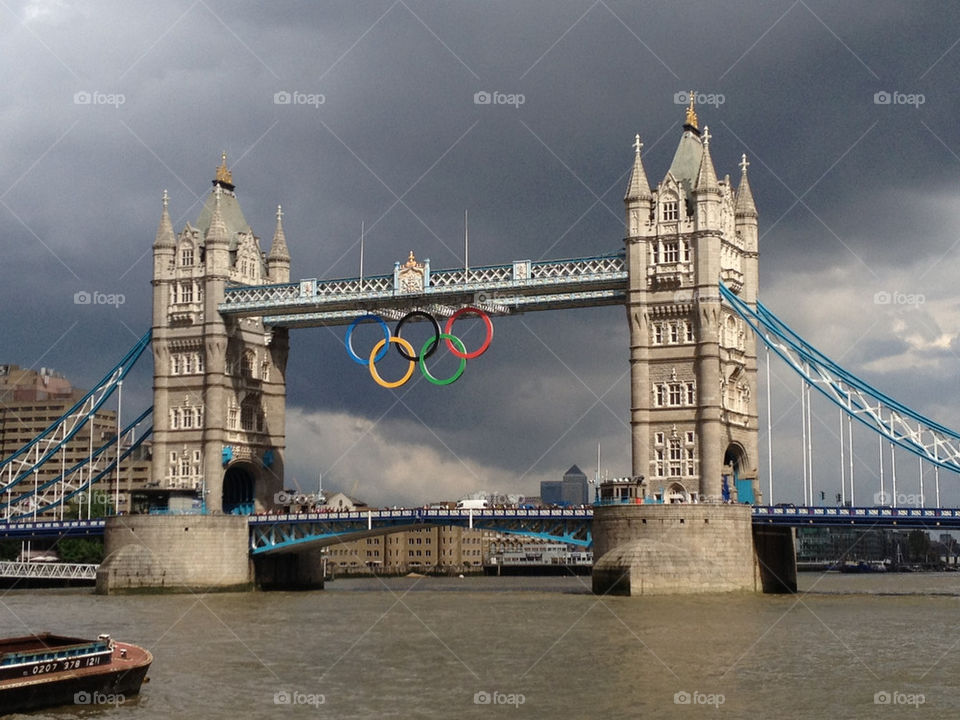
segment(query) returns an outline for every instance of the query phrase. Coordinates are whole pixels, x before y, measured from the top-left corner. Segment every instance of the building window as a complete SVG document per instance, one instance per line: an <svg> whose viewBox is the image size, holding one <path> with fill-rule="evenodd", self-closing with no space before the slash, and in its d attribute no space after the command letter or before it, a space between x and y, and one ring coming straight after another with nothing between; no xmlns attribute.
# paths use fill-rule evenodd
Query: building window
<svg viewBox="0 0 960 720"><path fill-rule="evenodd" d="M169 418L170 422L170 429L175 430L179 429L179 412L175 409L171 409Z"/></svg>
<svg viewBox="0 0 960 720"><path fill-rule="evenodd" d="M690 343L694 342L693 324L688 321L684 323L685 329L685 336L686 342Z"/></svg>
<svg viewBox="0 0 960 720"><path fill-rule="evenodd" d="M181 256L181 266L192 266L194 263L194 253L192 247L186 247L182 249Z"/></svg>
<svg viewBox="0 0 960 720"><path fill-rule="evenodd" d="M182 360L179 353L173 353L171 356L171 375L180 375L181 373Z"/></svg>
<svg viewBox="0 0 960 720"><path fill-rule="evenodd" d="M670 343L675 344L680 343L679 336L680 331L677 323L670 323Z"/></svg>
<svg viewBox="0 0 960 720"><path fill-rule="evenodd" d="M229 429L237 430L238 425L238 409L235 407L231 407L228 409L227 424Z"/></svg>
<svg viewBox="0 0 960 720"><path fill-rule="evenodd" d="M685 241L683 243L683 261L688 263L691 259L691 254L689 242Z"/></svg>
<svg viewBox="0 0 960 720"><path fill-rule="evenodd" d="M657 345L662 345L664 341L663 327L661 323L654 323L654 343Z"/></svg>
<svg viewBox="0 0 960 720"><path fill-rule="evenodd" d="M664 477L665 473L664 462L664 451L661 449L657 449L655 454L656 456L656 477Z"/></svg>
<svg viewBox="0 0 960 720"><path fill-rule="evenodd" d="M247 350L243 355L241 359L241 372L243 376L252 379L254 378L255 358L255 354L251 351Z"/></svg>
<svg viewBox="0 0 960 720"><path fill-rule="evenodd" d="M671 477L680 476L681 472L681 466L682 450L679 439L674 438L670 440L669 455L669 473Z"/></svg>
<svg viewBox="0 0 960 720"><path fill-rule="evenodd" d="M678 221L678 203L675 201L672 201L663 203L663 221Z"/></svg>
<svg viewBox="0 0 960 720"><path fill-rule="evenodd" d="M193 282L183 282L180 287L180 303L193 303Z"/></svg>
<svg viewBox="0 0 960 720"><path fill-rule="evenodd" d="M678 263L678 242L668 242L663 244L663 263Z"/></svg>
<svg viewBox="0 0 960 720"><path fill-rule="evenodd" d="M694 443L695 435L693 431L686 431L685 436L685 440L686 444L690 445Z"/></svg>
<svg viewBox="0 0 960 720"><path fill-rule="evenodd" d="M194 418L192 409L187 408L183 411L182 424L183 429L191 429L193 426L193 420Z"/></svg>
<svg viewBox="0 0 960 720"><path fill-rule="evenodd" d="M658 384L656 387L656 407L663 407L666 403L666 387L662 384Z"/></svg>
<svg viewBox="0 0 960 720"><path fill-rule="evenodd" d="M247 431L254 431L255 415L254 408L249 405L242 406L240 421L242 430Z"/></svg>
<svg viewBox="0 0 960 720"><path fill-rule="evenodd" d="M669 383L669 402L670 406L680 406L682 403L681 383Z"/></svg>
<svg viewBox="0 0 960 720"><path fill-rule="evenodd" d="M696 404L695 390L695 386L693 382L687 382L686 385L686 403L688 406L692 406Z"/></svg>
<svg viewBox="0 0 960 720"><path fill-rule="evenodd" d="M664 433L660 432L656 432L658 433L655 433L655 444L658 445L663 445L664 443Z"/></svg>
<svg viewBox="0 0 960 720"><path fill-rule="evenodd" d="M687 448L685 452L686 460L685 474L688 476L694 476L695 474L694 452L693 448Z"/></svg>

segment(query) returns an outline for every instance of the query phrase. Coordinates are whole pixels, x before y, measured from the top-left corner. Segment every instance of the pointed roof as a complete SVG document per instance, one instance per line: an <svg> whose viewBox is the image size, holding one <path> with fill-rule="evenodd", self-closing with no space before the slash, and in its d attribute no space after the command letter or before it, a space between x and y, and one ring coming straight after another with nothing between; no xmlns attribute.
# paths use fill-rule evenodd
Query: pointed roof
<svg viewBox="0 0 960 720"><path fill-rule="evenodd" d="M166 190L164 190L163 197L163 207L161 219L156 233L154 245L155 248L175 248L176 241L174 232L168 209L169 196Z"/></svg>
<svg viewBox="0 0 960 720"><path fill-rule="evenodd" d="M702 155L695 188L698 191L714 191L719 192L719 187L715 170L711 155L709 149L709 144L710 136L708 127L705 127L702 137Z"/></svg>
<svg viewBox="0 0 960 720"><path fill-rule="evenodd" d="M221 200L223 192L220 186L216 186L214 192L214 200L210 220L204 236L207 243L216 242L226 244L229 242L230 238L226 224L224 220L221 208Z"/></svg>
<svg viewBox="0 0 960 720"><path fill-rule="evenodd" d="M743 153L740 165L742 171L740 184L736 194L735 216L744 216L757 217L757 212L747 174L747 168L749 163Z"/></svg>
<svg viewBox="0 0 960 720"><path fill-rule="evenodd" d="M702 159L703 150L699 132L686 125L667 175L672 177L682 186L685 200L691 191L695 187Z"/></svg>
<svg viewBox="0 0 960 720"><path fill-rule="evenodd" d="M636 200L649 198L651 195L649 184L644 170L641 158L641 150L643 146L638 133L635 137L634 149L635 147L635 157L633 166L624 199L626 201Z"/></svg>
<svg viewBox="0 0 960 720"><path fill-rule="evenodd" d="M581 476L586 477L582 470L575 464L573 464L564 475L565 478L569 476Z"/></svg>
<svg viewBox="0 0 960 720"><path fill-rule="evenodd" d="M268 261L272 262L279 261L290 262L290 254L286 243L284 230L282 224L282 207L277 205L276 226L271 248L268 255Z"/></svg>
<svg viewBox="0 0 960 720"><path fill-rule="evenodd" d="M232 183L232 175L226 166L226 153L221 154L221 164L217 169L211 192L207 198L197 221L197 227L204 238L210 227L217 193L220 193L219 203L222 220L226 227L226 235L229 240L231 252L237 248L238 241L237 234L242 233L253 235L253 231L245 219L234 191L236 186Z"/></svg>

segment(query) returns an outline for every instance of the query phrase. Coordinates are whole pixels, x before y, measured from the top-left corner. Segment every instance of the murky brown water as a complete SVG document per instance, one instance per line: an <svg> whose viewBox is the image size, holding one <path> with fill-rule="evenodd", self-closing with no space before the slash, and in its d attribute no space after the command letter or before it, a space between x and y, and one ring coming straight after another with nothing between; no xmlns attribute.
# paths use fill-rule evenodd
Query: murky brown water
<svg viewBox="0 0 960 720"><path fill-rule="evenodd" d="M11 635L43 630L92 635L103 631L150 648L156 659L140 698L119 707L74 707L34 714L30 718L487 718L685 718L708 717L805 718L960 718L960 573L874 576L801 575L801 587L813 593L792 597L742 595L654 598L596 598L578 578L513 578L337 580L324 592L211 595L98 597L84 591L9 591L0 599L0 634Z"/></svg>

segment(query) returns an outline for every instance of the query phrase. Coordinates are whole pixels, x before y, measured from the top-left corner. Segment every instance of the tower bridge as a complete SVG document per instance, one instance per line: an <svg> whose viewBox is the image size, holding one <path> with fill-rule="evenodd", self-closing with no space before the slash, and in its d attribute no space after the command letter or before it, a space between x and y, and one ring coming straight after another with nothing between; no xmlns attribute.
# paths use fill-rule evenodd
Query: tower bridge
<svg viewBox="0 0 960 720"><path fill-rule="evenodd" d="M107 589L128 583L204 586L214 574L227 588L249 584L249 517L272 511L283 482L286 456L286 377L291 329L345 324L352 355L351 330L374 315L385 338L369 355L370 371L390 343L409 348L410 369L444 338L455 355L472 357L441 332L436 318L448 318L447 329L464 312L488 318L543 310L622 305L629 325L631 502L597 506L589 532L595 548L594 586L600 592L665 592L796 587L791 528L803 520L832 523L837 517L782 513L773 507L772 473L765 492L759 481L758 339L837 406L851 424L854 418L891 444L941 469L960 470L960 435L897 403L843 369L798 336L758 301L758 216L743 155L738 183L716 173L708 133L690 104L672 162L658 185L650 186L637 135L625 195L625 238L598 241L585 257L539 261L516 259L497 265L436 270L412 251L387 274L290 281L291 257L279 206L268 252L245 219L224 154L197 222L174 231L166 192L153 245L153 313L151 330L140 343L152 345L154 368L152 427L153 461L147 495L173 515L112 517L104 525L110 559L104 571ZM129 353L89 398L22 451L0 462L0 493L8 523L60 507L106 473L92 463L115 453L91 452L91 466L64 469L50 493L36 484L36 467L55 455L93 407L119 388L133 358ZM296 520L253 522L263 546L315 547L328 530ZM398 330L412 313L432 319L438 330L417 354ZM275 581L309 582L310 550L303 550L302 563L280 562L268 572ZM149 410L123 431L132 437L116 444L116 463ZM840 484L854 505L853 464ZM813 478L804 470L804 502L813 507ZM206 561L197 558L211 547L234 548ZM356 517L335 533L363 529ZM192 510L199 499L204 515L176 514ZM805 437L804 459L812 464L812 449ZM868 514L843 517L851 522L870 521ZM400 321L392 334L383 318Z"/></svg>

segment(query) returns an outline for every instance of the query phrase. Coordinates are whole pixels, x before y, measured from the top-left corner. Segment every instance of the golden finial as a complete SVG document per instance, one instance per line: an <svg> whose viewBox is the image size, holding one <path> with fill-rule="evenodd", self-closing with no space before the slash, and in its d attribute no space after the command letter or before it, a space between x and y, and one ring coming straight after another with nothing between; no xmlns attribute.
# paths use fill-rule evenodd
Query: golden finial
<svg viewBox="0 0 960 720"><path fill-rule="evenodd" d="M685 124L691 126L695 129L698 129L698 121L696 113L694 109L696 94L692 89L689 93L689 105L686 111Z"/></svg>
<svg viewBox="0 0 960 720"><path fill-rule="evenodd" d="M216 172L216 182L230 184L228 185L233 185L231 172L228 170L226 162L227 156L225 150L221 155L221 163Z"/></svg>
<svg viewBox="0 0 960 720"><path fill-rule="evenodd" d="M416 267L417 263L415 259L414 252L411 250L409 253L409 257L405 267Z"/></svg>

